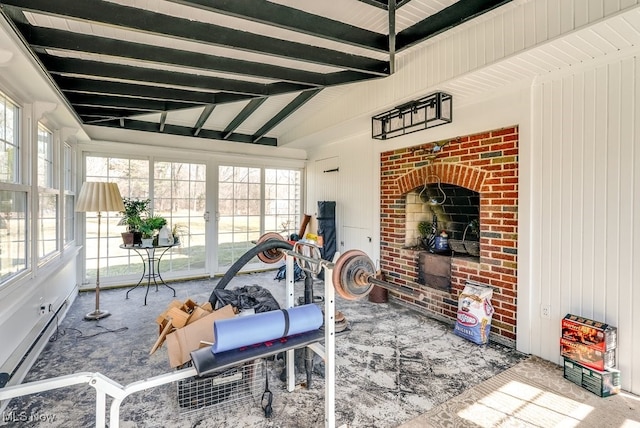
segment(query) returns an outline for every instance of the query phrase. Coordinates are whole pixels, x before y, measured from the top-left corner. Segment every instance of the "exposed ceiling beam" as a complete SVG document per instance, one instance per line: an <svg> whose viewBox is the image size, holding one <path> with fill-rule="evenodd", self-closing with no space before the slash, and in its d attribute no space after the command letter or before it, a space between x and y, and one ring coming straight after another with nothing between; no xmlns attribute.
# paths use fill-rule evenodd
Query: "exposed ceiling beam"
<svg viewBox="0 0 640 428"><path fill-rule="evenodd" d="M384 0L358 0L366 4L385 10L388 10L388 6L386 1Z"/></svg>
<svg viewBox="0 0 640 428"><path fill-rule="evenodd" d="M261 141L268 132L297 110L303 105L320 92L323 89L316 89L307 91L301 93L284 108L274 116L258 130L253 134L253 142Z"/></svg>
<svg viewBox="0 0 640 428"><path fill-rule="evenodd" d="M252 114L265 102L267 98L255 98L248 103L242 110L226 127L223 132L223 138L226 139L230 136L235 129L239 126Z"/></svg>
<svg viewBox="0 0 640 428"><path fill-rule="evenodd" d="M164 132L165 125L166 123L167 113L166 111L161 113L161 116L159 124L159 130L161 133Z"/></svg>
<svg viewBox="0 0 640 428"><path fill-rule="evenodd" d="M94 22L117 27L157 34L214 45L238 49L267 55L354 70L380 75L387 75L389 70L388 62L325 48L298 43L197 21L162 14L139 8L98 0L84 0L80 3L76 0L3 0L3 4L24 10Z"/></svg>
<svg viewBox="0 0 640 428"><path fill-rule="evenodd" d="M390 10L387 0L359 0L359 1L384 10ZM395 5L394 7L396 10L403 6L403 5L408 3L411 0L398 0Z"/></svg>
<svg viewBox="0 0 640 428"><path fill-rule="evenodd" d="M0 13L11 21L12 28L31 50L76 116L86 124L236 142L277 145L277 140L265 136L325 87L390 76L398 52L512 0L460 0L430 16L427 10L396 11L411 0L359 0L388 12L388 34L382 34L330 18L328 14L305 12L293 1L288 6L267 0L164 0L160 9L153 2L129 2L118 0L0 0ZM234 133L270 96L294 93L295 99L275 114L258 130L249 135ZM213 130L204 128L217 105L242 101L244 108L231 121ZM396 35L396 19L407 16L420 13L426 18ZM184 109L194 127L171 125L171 112ZM319 64L319 68L296 67L295 62ZM243 20L243 26L225 25L235 19ZM331 44L329 49L318 46L320 38ZM91 25L93 30L83 31L81 25ZM381 51L388 54L388 61L382 60ZM268 104L261 108L267 111L276 104ZM153 36L139 39L140 33Z"/></svg>
<svg viewBox="0 0 640 428"><path fill-rule="evenodd" d="M157 132L158 128L156 122L148 122L123 118L122 120L118 119L102 122L96 126L101 126L115 128L121 128L120 121L124 124L122 127L129 130L152 132ZM167 124L165 124L164 133L173 135L218 140L223 140L222 136L222 132L205 129L202 129L196 137L193 134L193 128L189 127ZM245 143L256 143L253 136L233 133L226 141ZM263 137L258 144L269 146L277 146L277 139L268 137Z"/></svg>
<svg viewBox="0 0 640 428"><path fill-rule="evenodd" d="M198 52L180 50L163 47L65 31L25 25L17 25L27 41L35 50L52 49L93 53L99 55L106 55L174 65L196 69L213 70L232 74L243 75L310 85L323 85L325 80L324 74L271 65L267 64L203 54Z"/></svg>
<svg viewBox="0 0 640 428"><path fill-rule="evenodd" d="M198 136L201 131L204 124L208 119L212 113L215 108L215 105L206 105L203 110L194 127L193 134L194 136Z"/></svg>
<svg viewBox="0 0 640 428"><path fill-rule="evenodd" d="M172 88L153 85L131 83L101 80L91 79L93 78L71 77L60 75L53 75L54 81L65 94L70 93L102 94L106 95L127 96L168 101L179 101L198 104L220 104L240 101L252 98L252 95L234 94L219 92L214 93L194 90Z"/></svg>
<svg viewBox="0 0 640 428"><path fill-rule="evenodd" d="M86 106L78 105L73 107L77 113L81 117L104 118L126 118L130 116L149 114L151 111L144 109L129 109L117 107L106 107Z"/></svg>
<svg viewBox="0 0 640 428"><path fill-rule="evenodd" d="M308 85L304 85L285 83L263 84L230 79L164 70L145 67L141 67L72 58L67 58L42 54L38 57L51 74L65 74L91 76L119 80L128 80L159 84L169 86L181 86L187 88L199 88L205 90L222 90L247 95L264 96L310 89Z"/></svg>
<svg viewBox="0 0 640 428"><path fill-rule="evenodd" d="M257 2L253 0L169 0L175 3L204 9L222 14L252 21L318 37L386 53L388 49L388 44L385 36L381 34L320 16L312 14L290 7L267 1Z"/></svg>
<svg viewBox="0 0 640 428"><path fill-rule="evenodd" d="M396 0L388 0L388 38L389 52L390 74L395 74L395 65L396 43Z"/></svg>
<svg viewBox="0 0 640 428"><path fill-rule="evenodd" d="M383 78L388 76L375 76L368 74L358 72L350 71L343 71L339 72L331 73L326 74L324 80L325 86L331 86L343 84L352 83L359 81L377 79Z"/></svg>
<svg viewBox="0 0 640 428"><path fill-rule="evenodd" d="M169 101L154 100L128 97L104 95L73 93L68 93L66 96L71 105L99 107L112 107L128 109L135 109L159 112L191 108L201 106L201 104Z"/></svg>
<svg viewBox="0 0 640 428"><path fill-rule="evenodd" d="M503 5L512 0L460 0L450 6L402 31L397 35L396 42L396 50L400 51L416 44L465 22L493 9Z"/></svg>

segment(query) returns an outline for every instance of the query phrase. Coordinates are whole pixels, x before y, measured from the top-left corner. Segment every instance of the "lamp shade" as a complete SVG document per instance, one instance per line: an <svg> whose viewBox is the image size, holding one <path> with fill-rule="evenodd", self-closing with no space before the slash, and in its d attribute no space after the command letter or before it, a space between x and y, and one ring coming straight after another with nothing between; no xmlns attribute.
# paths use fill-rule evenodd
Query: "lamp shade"
<svg viewBox="0 0 640 428"><path fill-rule="evenodd" d="M124 211L123 201L118 187L116 183L106 182L84 182L78 197L75 210L77 212L95 212Z"/></svg>

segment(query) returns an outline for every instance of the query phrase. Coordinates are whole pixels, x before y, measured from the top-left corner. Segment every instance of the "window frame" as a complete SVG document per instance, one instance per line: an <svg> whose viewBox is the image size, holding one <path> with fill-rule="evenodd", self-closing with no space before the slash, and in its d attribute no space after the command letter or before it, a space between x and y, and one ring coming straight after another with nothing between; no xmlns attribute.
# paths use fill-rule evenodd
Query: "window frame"
<svg viewBox="0 0 640 428"><path fill-rule="evenodd" d="M64 141L62 151L62 169L61 180L62 198L61 202L62 210L62 237L63 247L71 245L75 242L76 233L75 232L75 212L76 194L75 190L76 176L76 152L74 146Z"/></svg>
<svg viewBox="0 0 640 428"><path fill-rule="evenodd" d="M58 152L54 132L39 121L37 127L37 137L33 143L34 151L33 161L37 164L33 167L36 171L34 178L37 189L37 199L35 203L32 218L34 228L35 252L34 256L40 266L60 252L61 220L61 212L62 214L60 184L56 178L60 176L59 171ZM43 210L42 201L53 196L54 201L51 205L54 216L50 217L43 216ZM41 150L42 136L46 136L46 150ZM49 231L46 225L53 226L53 233ZM53 241L53 248L44 246ZM41 162L44 162L44 175L41 169ZM40 182L43 177L45 182Z"/></svg>
<svg viewBox="0 0 640 428"><path fill-rule="evenodd" d="M0 192L7 195L13 194L12 199L0 201L0 209L3 213L3 219L8 226L7 231L0 230L8 236L12 235L11 229L20 231L16 239L9 238L3 241L2 251L6 253L7 247L15 244L19 250L14 254L8 254L11 260L23 260L23 262L16 264L17 268L14 272L12 268L4 277L0 266L0 289L3 289L29 274L31 270L31 237L30 228L32 213L31 199L32 195L32 187L23 183L23 172L29 164L25 156L25 145L29 143L24 140L24 107L16 102L4 92L0 90L0 99L5 107L2 111L6 111L6 104L12 105L13 117L11 134L13 138L11 142L6 139L9 122L3 119L2 143L12 146L14 150L13 168L14 173L11 179L0 179ZM12 219L17 212L22 213L22 218ZM16 205L23 205L23 210L16 211ZM15 222L18 227L10 227ZM11 203L11 206L7 205L7 201ZM21 198L22 202L18 203Z"/></svg>
<svg viewBox="0 0 640 428"><path fill-rule="evenodd" d="M21 184L23 163L22 161L23 153L21 145L22 139L22 127L23 108L0 90L0 100L5 107L2 111L6 113L6 104L12 104L14 113L13 116L13 128L11 132L13 136L13 141L9 141L6 137L8 124L5 113L5 119L0 122L5 125L0 133L0 140L3 145L9 145L13 146L15 150L14 163L13 168L15 171L14 177L10 180L9 179L3 180L0 174L0 182L10 184Z"/></svg>

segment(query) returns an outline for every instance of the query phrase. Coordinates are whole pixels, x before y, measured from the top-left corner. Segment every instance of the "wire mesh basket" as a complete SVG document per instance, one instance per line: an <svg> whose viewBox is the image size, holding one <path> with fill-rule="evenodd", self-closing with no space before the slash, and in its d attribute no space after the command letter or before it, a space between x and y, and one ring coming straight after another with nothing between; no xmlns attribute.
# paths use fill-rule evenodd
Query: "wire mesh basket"
<svg viewBox="0 0 640 428"><path fill-rule="evenodd" d="M253 404L258 400L264 389L266 370L266 364L264 359L260 359L241 365L207 377L194 377L177 381L177 400L183 414L202 409L219 409L229 407L237 408L239 404Z"/></svg>

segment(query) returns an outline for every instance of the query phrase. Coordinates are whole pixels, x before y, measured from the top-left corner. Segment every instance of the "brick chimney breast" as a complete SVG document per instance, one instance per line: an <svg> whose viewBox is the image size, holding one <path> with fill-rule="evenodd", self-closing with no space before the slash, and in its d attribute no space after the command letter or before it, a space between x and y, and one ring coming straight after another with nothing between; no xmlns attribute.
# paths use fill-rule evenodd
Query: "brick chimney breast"
<svg viewBox="0 0 640 428"><path fill-rule="evenodd" d="M391 293L391 298L444 321L455 323L458 296L468 279L494 286L493 304L496 310L492 322L492 336L507 345L515 346L516 330L516 310L518 182L518 127L514 126L456 138L443 147L436 160L431 163L426 162L423 148L429 144L384 152L380 154L381 180L381 259L380 266L388 281L427 295L426 299L417 301ZM434 175L438 177L450 205L440 207L451 216L450 223L463 223L474 215L471 208L462 209L462 205L476 206L480 225L480 258L451 257L451 292L438 290L418 282L418 254L422 251L414 247L418 219L430 215L429 206L419 209L410 204L426 205L426 193L435 198L439 193ZM458 237L459 229L452 226L453 238Z"/></svg>

